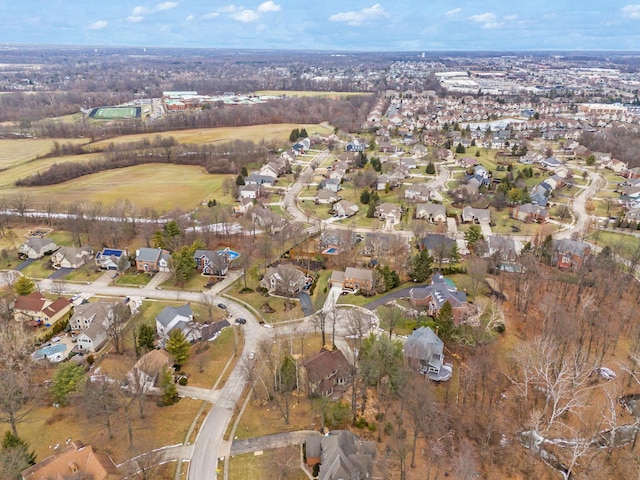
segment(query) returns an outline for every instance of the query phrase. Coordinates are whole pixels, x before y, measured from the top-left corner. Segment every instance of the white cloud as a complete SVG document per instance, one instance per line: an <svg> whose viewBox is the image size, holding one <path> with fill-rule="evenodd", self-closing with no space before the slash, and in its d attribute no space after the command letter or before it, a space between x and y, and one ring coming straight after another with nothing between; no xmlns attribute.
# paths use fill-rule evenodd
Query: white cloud
<svg viewBox="0 0 640 480"><path fill-rule="evenodd" d="M446 12L445 15L451 17L449 16L454 16L462 12L462 9L460 8L456 8Z"/></svg>
<svg viewBox="0 0 640 480"><path fill-rule="evenodd" d="M260 13L272 12L276 12L281 10L281 6L276 4L272 0L268 0L259 5L257 11Z"/></svg>
<svg viewBox="0 0 640 480"><path fill-rule="evenodd" d="M471 20L478 23L486 23L495 21L496 17L495 14L491 13L484 13L482 14L474 15L468 18Z"/></svg>
<svg viewBox="0 0 640 480"><path fill-rule="evenodd" d="M247 23L252 22L258 19L259 15L255 11L246 9L236 13L231 16L234 20Z"/></svg>
<svg viewBox="0 0 640 480"><path fill-rule="evenodd" d="M220 16L220 13L216 12L212 12L202 15L202 18L206 20L212 19Z"/></svg>
<svg viewBox="0 0 640 480"><path fill-rule="evenodd" d="M518 15L514 14L510 15L505 15L504 18L505 21L513 21L517 19L518 17Z"/></svg>
<svg viewBox="0 0 640 480"><path fill-rule="evenodd" d="M233 4L232 4L218 8L218 10L217 11L221 13L233 13L241 9Z"/></svg>
<svg viewBox="0 0 640 480"><path fill-rule="evenodd" d="M494 29L499 28L504 25L504 22L487 22L481 26L481 28L486 29Z"/></svg>
<svg viewBox="0 0 640 480"><path fill-rule="evenodd" d="M156 5L151 11L156 12L168 10L176 7L179 5L178 2L164 2Z"/></svg>
<svg viewBox="0 0 640 480"><path fill-rule="evenodd" d="M127 21L136 23L142 21L146 15L158 12L165 11L176 7L180 4L177 2L161 2L150 8L139 6L134 7L130 16L127 17Z"/></svg>
<svg viewBox="0 0 640 480"><path fill-rule="evenodd" d="M621 7L621 12L622 16L627 18L634 19L640 19L640 5L636 4L637 5L627 5L622 8Z"/></svg>
<svg viewBox="0 0 640 480"><path fill-rule="evenodd" d="M192 14L191 14L186 17L185 22L189 22L193 21L194 17Z"/></svg>
<svg viewBox="0 0 640 480"><path fill-rule="evenodd" d="M341 12L330 16L328 21L339 22L344 22L352 26L361 25L381 18L388 17L389 15L378 2L371 7L368 7L358 11Z"/></svg>
<svg viewBox="0 0 640 480"><path fill-rule="evenodd" d="M89 25L88 28L91 30L99 30L105 28L108 24L108 22L103 20L99 20L101 21L97 21Z"/></svg>

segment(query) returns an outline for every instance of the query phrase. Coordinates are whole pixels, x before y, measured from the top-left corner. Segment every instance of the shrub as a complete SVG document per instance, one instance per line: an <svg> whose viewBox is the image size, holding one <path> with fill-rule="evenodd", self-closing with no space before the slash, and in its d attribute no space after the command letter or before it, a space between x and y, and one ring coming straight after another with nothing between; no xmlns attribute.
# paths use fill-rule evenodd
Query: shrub
<svg viewBox="0 0 640 480"><path fill-rule="evenodd" d="M178 381L179 385L184 386L186 386L188 382L188 380L186 376L181 376Z"/></svg>
<svg viewBox="0 0 640 480"><path fill-rule="evenodd" d="M354 425L356 428L363 429L368 427L368 423L364 417L358 417Z"/></svg>

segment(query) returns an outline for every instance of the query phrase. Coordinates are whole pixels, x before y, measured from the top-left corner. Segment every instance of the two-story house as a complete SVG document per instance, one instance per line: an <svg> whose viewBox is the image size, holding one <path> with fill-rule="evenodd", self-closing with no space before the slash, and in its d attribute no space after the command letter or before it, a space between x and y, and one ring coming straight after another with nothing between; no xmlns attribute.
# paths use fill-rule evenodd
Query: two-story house
<svg viewBox="0 0 640 480"><path fill-rule="evenodd" d="M148 272L152 273L163 272L170 272L170 253L164 249L158 248L153 248L143 247L136 250L136 269L141 272Z"/></svg>
<svg viewBox="0 0 640 480"><path fill-rule="evenodd" d="M305 381L307 392L310 396L318 396L331 397L335 399L339 398L345 391L348 384L350 384L352 368L343 353L339 349L329 350L324 347L321 351L304 360L302 365L304 370L303 377Z"/></svg>

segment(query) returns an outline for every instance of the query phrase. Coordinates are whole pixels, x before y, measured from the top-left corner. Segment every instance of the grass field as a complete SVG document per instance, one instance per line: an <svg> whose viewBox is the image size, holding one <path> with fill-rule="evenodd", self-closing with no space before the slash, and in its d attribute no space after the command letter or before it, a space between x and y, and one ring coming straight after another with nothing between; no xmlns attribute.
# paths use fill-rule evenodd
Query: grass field
<svg viewBox="0 0 640 480"><path fill-rule="evenodd" d="M237 127L209 128L169 131L160 133L127 135L98 142L91 144L98 148L102 148L112 143L117 144L140 141L146 139L152 140L159 135L164 138L173 137L180 143L191 144L201 144L223 142L228 142L236 140L253 140L256 144L263 140L273 140L287 142L291 131L296 128L305 128L310 135L315 133L326 134L333 133L333 128L327 125L305 124L286 124L273 124Z"/></svg>
<svg viewBox="0 0 640 480"><path fill-rule="evenodd" d="M4 194L10 194L20 191L27 191L36 205L43 205L53 194L61 203L68 204L85 201L100 202L106 205L111 205L122 199L128 199L139 208L149 207L161 212L179 208L190 210L198 206L204 197L223 198L222 185L227 175L209 175L201 167L161 164L147 164L125 168L106 171L69 181L62 184L24 189L0 184Z"/></svg>
<svg viewBox="0 0 640 480"><path fill-rule="evenodd" d="M285 474L287 477L276 477L279 478L286 478L289 480L305 480L308 478L300 468L300 448L296 446L291 446L283 448L264 451L260 454L256 453L249 453L230 457L229 472L229 480L244 480L266 478L273 476L274 468L280 470L277 474ZM281 465L286 465L286 470L283 471Z"/></svg>
<svg viewBox="0 0 640 480"><path fill-rule="evenodd" d="M0 139L0 169L5 169L13 167L34 159L38 156L48 154L53 147L55 142L64 143L82 144L87 143L87 139ZM2 177L4 181L4 172Z"/></svg>
<svg viewBox="0 0 640 480"><path fill-rule="evenodd" d="M253 95L262 96L278 96L301 97L321 97L340 98L357 96L370 95L372 92L339 92L303 91L283 90L285 91L273 90L265 90L253 92Z"/></svg>

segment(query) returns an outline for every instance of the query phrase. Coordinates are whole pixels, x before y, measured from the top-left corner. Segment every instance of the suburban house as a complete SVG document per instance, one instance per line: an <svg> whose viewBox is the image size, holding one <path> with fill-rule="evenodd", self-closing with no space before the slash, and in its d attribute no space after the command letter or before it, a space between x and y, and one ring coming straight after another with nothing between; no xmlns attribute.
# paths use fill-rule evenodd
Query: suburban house
<svg viewBox="0 0 640 480"><path fill-rule="evenodd" d="M401 212L399 207L392 203L385 202L379 205L375 208L374 216L382 220L386 220L392 223L399 223L401 218Z"/></svg>
<svg viewBox="0 0 640 480"><path fill-rule="evenodd" d="M590 253L590 245L584 242L581 242L568 239L563 239L561 240L554 240L553 247L552 264L562 269L570 269L577 270L581 268Z"/></svg>
<svg viewBox="0 0 640 480"><path fill-rule="evenodd" d="M477 224L484 223L491 223L491 217L490 210L486 209L474 208L470 206L465 206L462 211L462 223L473 223Z"/></svg>
<svg viewBox="0 0 640 480"><path fill-rule="evenodd" d="M538 205L535 205L531 203L526 203L526 204L514 206L512 212L512 217L527 223L534 222L540 223L544 223L549 219L549 214L547 210Z"/></svg>
<svg viewBox="0 0 640 480"><path fill-rule="evenodd" d="M411 304L415 307L422 307L426 309L428 315L433 316L437 316L443 305L447 302L451 304L453 313L453 320L456 325L462 322L466 318L468 307L466 293L458 291L455 285L450 280L445 278L441 274L437 273L432 276L432 281L431 285L424 287L415 287L410 289L409 296Z"/></svg>
<svg viewBox="0 0 640 480"><path fill-rule="evenodd" d="M543 167L549 170L554 171L563 164L559 160L554 157L550 157L541 161L540 164Z"/></svg>
<svg viewBox="0 0 640 480"><path fill-rule="evenodd" d="M22 471L21 480L40 480L49 479L54 480L72 478L89 478L93 480L119 480L123 478L111 458L105 453L96 452L93 447L84 445L80 440L70 441L68 446L64 447L58 452L51 456Z"/></svg>
<svg viewBox="0 0 640 480"><path fill-rule="evenodd" d="M57 244L53 240L43 237L36 236L32 237L29 237L26 242L19 247L19 254L30 259L39 259L44 257L45 255L53 252L59 248Z"/></svg>
<svg viewBox="0 0 640 480"><path fill-rule="evenodd" d="M314 204L332 204L336 202L341 199L335 192L327 189L320 189L314 197Z"/></svg>
<svg viewBox="0 0 640 480"><path fill-rule="evenodd" d="M172 370L174 363L174 359L166 350L154 349L144 354L128 372L125 379L124 387L137 393L142 392L146 394L154 394L160 392L160 383L162 370L166 367Z"/></svg>
<svg viewBox="0 0 640 480"><path fill-rule="evenodd" d="M349 217L354 215L358 213L359 207L355 203L345 200L340 200L333 205L333 211L336 216L343 217Z"/></svg>
<svg viewBox="0 0 640 480"><path fill-rule="evenodd" d="M521 241L511 236L497 235L491 235L485 238L487 245L487 250L484 256L489 257L498 256L501 261L515 262L524 247Z"/></svg>
<svg viewBox="0 0 640 480"><path fill-rule="evenodd" d="M335 430L324 436L311 436L306 439L305 444L307 463L311 468L320 463L317 480L362 479L372 478L376 449L374 441L363 441L351 432L347 430Z"/></svg>
<svg viewBox="0 0 640 480"><path fill-rule="evenodd" d="M257 173L251 173L250 175L244 178L245 186L251 185L260 187L263 185L269 186L273 185L276 181L276 177L268 175L264 175Z"/></svg>
<svg viewBox="0 0 640 480"><path fill-rule="evenodd" d="M74 308L74 312L69 321L70 328L73 330L78 331L86 329L94 323L104 325L112 322L115 314L116 303L102 299L96 302L85 303L77 306Z"/></svg>
<svg viewBox="0 0 640 480"><path fill-rule="evenodd" d="M241 186L238 190L238 199L248 199L255 200L260 196L262 192L262 188L260 184L248 184Z"/></svg>
<svg viewBox="0 0 640 480"><path fill-rule="evenodd" d="M368 147L368 142L357 139L354 139L354 140L348 143L345 147L345 151L350 152L364 152L367 147Z"/></svg>
<svg viewBox="0 0 640 480"><path fill-rule="evenodd" d="M343 289L354 292L361 290L366 293L373 293L374 287L373 270L351 267L347 267L344 272L333 271L331 278L331 286L341 286Z"/></svg>
<svg viewBox="0 0 640 480"><path fill-rule="evenodd" d="M307 392L309 396L317 396L330 397L337 400L344 392L351 379L352 368L343 353L339 349L329 350L323 347L321 351L304 360L302 364L304 371L304 376L306 383Z"/></svg>
<svg viewBox="0 0 640 480"><path fill-rule="evenodd" d="M421 250L426 249L435 262L447 263L448 262L455 261L458 255L457 244L456 240L443 234L428 234L419 242L419 247Z"/></svg>
<svg viewBox="0 0 640 480"><path fill-rule="evenodd" d="M320 182L320 190L325 189L330 191L334 193L337 193L341 188L341 182L339 179L329 178L331 179L326 179Z"/></svg>
<svg viewBox="0 0 640 480"><path fill-rule="evenodd" d="M229 267L229 258L224 251L196 250L194 253L194 258L196 262L196 267L197 271L204 275L223 276L227 274Z"/></svg>
<svg viewBox="0 0 640 480"><path fill-rule="evenodd" d="M434 194L432 190L428 185L424 184L418 184L414 185L406 186L404 197L406 199L413 200L417 202L426 202L430 201L434 198Z"/></svg>
<svg viewBox="0 0 640 480"><path fill-rule="evenodd" d="M270 293L274 293L287 296L294 296L298 293L303 290L307 282L307 278L305 274L290 264L279 264L275 267L270 267L264 276L261 281L261 286L267 289Z"/></svg>
<svg viewBox="0 0 640 480"><path fill-rule="evenodd" d="M18 296L13 307L13 313L15 321L30 321L39 323L49 326L54 324L70 312L72 305L68 299L62 297L54 301L47 299L39 292L34 292L25 296Z"/></svg>
<svg viewBox="0 0 640 480"><path fill-rule="evenodd" d="M321 234L319 244L320 248L323 252L323 254L338 254L343 251L350 250L358 240L358 238L355 233L347 230L333 230L326 230ZM325 250L335 249L329 252Z"/></svg>
<svg viewBox="0 0 640 480"><path fill-rule="evenodd" d="M233 206L233 210L236 215L244 214L244 213L248 212L250 208L254 205L254 200L249 198L242 198L240 199L239 199L237 204Z"/></svg>
<svg viewBox="0 0 640 480"><path fill-rule="evenodd" d="M166 306L156 317L156 330L162 344L168 339L171 331L175 329L179 329L188 341L192 343L198 341L201 337L201 333L193 319L194 315L189 303L178 307Z"/></svg>
<svg viewBox="0 0 640 480"><path fill-rule="evenodd" d="M123 269L129 268L130 264L128 257L128 251L125 249L119 249L106 247L101 252L96 253L94 260L97 267L107 270L118 270L119 264L123 263Z"/></svg>
<svg viewBox="0 0 640 480"><path fill-rule="evenodd" d="M74 247L62 247L51 255L51 260L54 268L58 269L63 268L67 268L76 269L81 267L86 264L93 254L93 250L89 247L85 246L80 248Z"/></svg>
<svg viewBox="0 0 640 480"><path fill-rule="evenodd" d="M444 205L438 204L424 203L420 203L416 205L415 215L416 219L423 219L430 223L446 223L446 209Z"/></svg>
<svg viewBox="0 0 640 480"><path fill-rule="evenodd" d="M170 272L170 253L164 249L158 248L150 248L144 247L136 250L136 269L139 271L155 273L160 272Z"/></svg>
<svg viewBox="0 0 640 480"><path fill-rule="evenodd" d="M77 345L78 349L87 352L94 352L98 351L107 343L108 337L106 327L107 323L104 324L100 322L94 322L77 336Z"/></svg>
<svg viewBox="0 0 640 480"><path fill-rule="evenodd" d="M452 374L452 366L444 363L444 343L430 327L420 327L412 332L412 333L407 339L404 346L404 354L408 361L410 367L419 372L427 375L429 379L436 381L444 381L450 379Z"/></svg>

